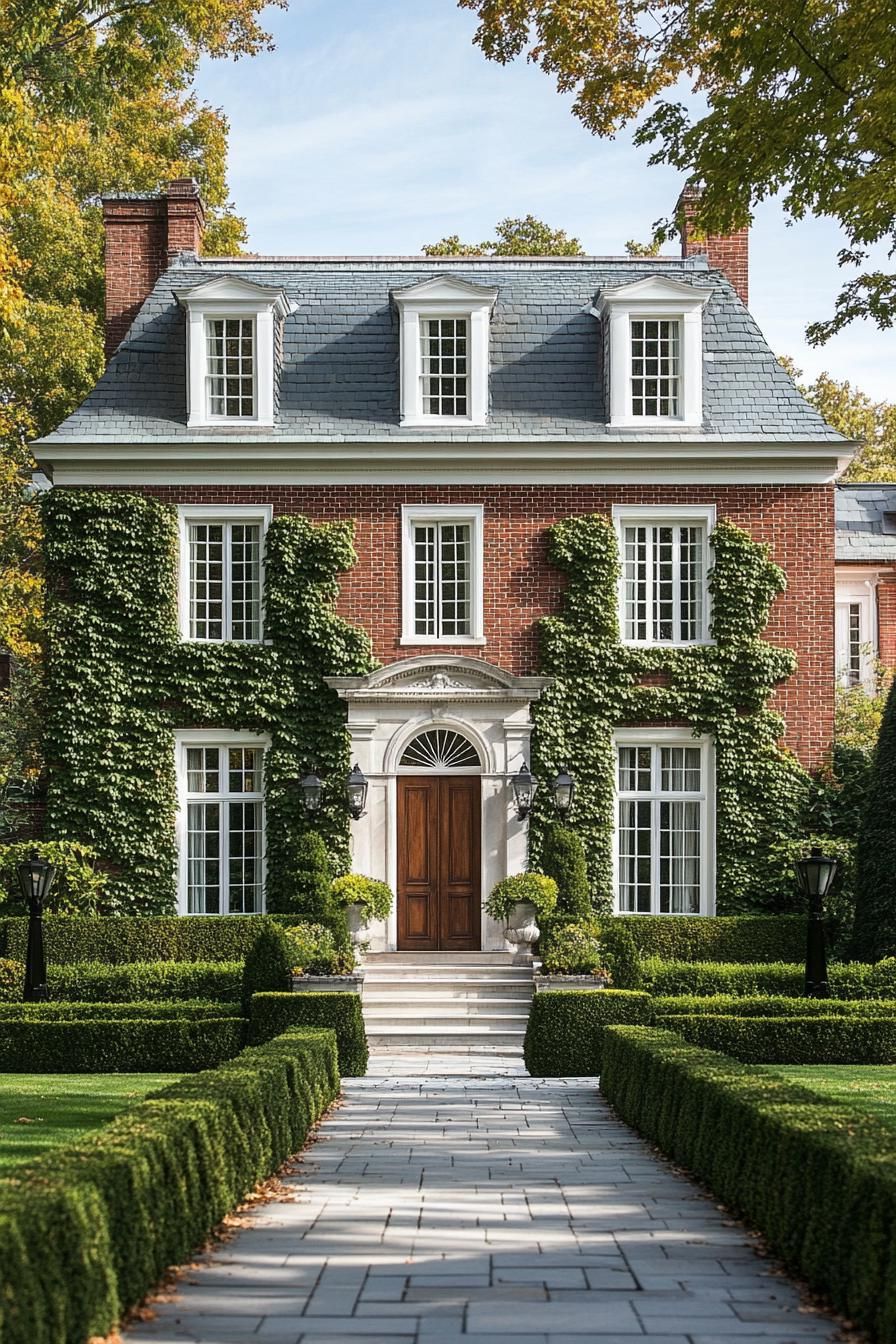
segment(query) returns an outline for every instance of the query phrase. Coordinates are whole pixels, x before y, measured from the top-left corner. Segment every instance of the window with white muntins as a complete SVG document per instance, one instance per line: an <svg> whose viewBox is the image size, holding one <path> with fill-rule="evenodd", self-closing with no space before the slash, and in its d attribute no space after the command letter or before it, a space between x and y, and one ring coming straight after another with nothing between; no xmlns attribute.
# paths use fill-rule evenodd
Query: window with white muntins
<svg viewBox="0 0 896 1344"><path fill-rule="evenodd" d="M176 746L179 801L178 824L179 874L179 905L182 914L260 913L264 908L264 804L263 777L266 740L247 733L222 734L209 730L179 733Z"/></svg>
<svg viewBox="0 0 896 1344"><path fill-rule="evenodd" d="M187 314L187 422L189 427L212 428L219 425L270 426L274 423L275 336L278 325L294 307L282 289L256 284L234 276L222 275L174 294Z"/></svg>
<svg viewBox="0 0 896 1344"><path fill-rule="evenodd" d="M604 320L608 349L609 383L607 394L610 428L656 429L702 425L703 417L703 311L712 290L656 274L639 281L604 290L592 313Z"/></svg>
<svg viewBox="0 0 896 1344"><path fill-rule="evenodd" d="M271 515L270 505L262 508L231 506L220 509L215 506L180 506L179 514L181 536L180 559L180 624L182 637L191 640L214 642L259 642L263 634L264 537Z"/></svg>
<svg viewBox="0 0 896 1344"><path fill-rule="evenodd" d="M877 655L876 606L876 574L873 578L838 579L836 586L835 634L836 675L838 684L846 688L861 686L872 689L875 679L875 660Z"/></svg>
<svg viewBox="0 0 896 1344"><path fill-rule="evenodd" d="M392 297L400 316L400 419L402 427L434 429L486 424L488 408L489 322L498 291L458 278L445 275L393 292Z"/></svg>
<svg viewBox="0 0 896 1344"><path fill-rule="evenodd" d="M619 913L652 914L711 914L711 882L714 836L712 752L710 740L683 736L679 730L621 730L616 736L616 841L615 845L616 907Z"/></svg>
<svg viewBox="0 0 896 1344"><path fill-rule="evenodd" d="M403 511L403 611L402 642L408 644L465 644L484 643L482 629L482 506L470 506L458 509L453 506L404 506Z"/></svg>
<svg viewBox="0 0 896 1344"><path fill-rule="evenodd" d="M687 506L672 514L664 506L644 507L613 506L620 554L619 617L621 640L626 643L683 645L710 642L710 619L708 581L709 561L709 538L715 523L715 509L710 506Z"/></svg>

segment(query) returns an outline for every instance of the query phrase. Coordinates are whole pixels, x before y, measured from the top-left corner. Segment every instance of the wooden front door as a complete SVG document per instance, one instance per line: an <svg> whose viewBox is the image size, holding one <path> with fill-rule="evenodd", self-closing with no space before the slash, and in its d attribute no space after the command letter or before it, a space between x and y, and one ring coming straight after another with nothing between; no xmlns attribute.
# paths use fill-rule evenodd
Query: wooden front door
<svg viewBox="0 0 896 1344"><path fill-rule="evenodd" d="M480 946L481 915L480 862L481 794L479 776L430 775L398 778L398 950L478 950Z"/></svg>

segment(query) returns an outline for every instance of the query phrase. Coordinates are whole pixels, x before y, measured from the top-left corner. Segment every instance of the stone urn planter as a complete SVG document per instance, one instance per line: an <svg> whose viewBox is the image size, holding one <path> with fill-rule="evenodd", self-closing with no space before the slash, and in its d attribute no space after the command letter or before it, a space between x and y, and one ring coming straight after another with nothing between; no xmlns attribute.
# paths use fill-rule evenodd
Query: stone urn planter
<svg viewBox="0 0 896 1344"><path fill-rule="evenodd" d="M345 975L294 975L292 981L292 988L294 993L305 992L338 992L362 994L364 982L364 970L359 970L351 974Z"/></svg>
<svg viewBox="0 0 896 1344"><path fill-rule="evenodd" d="M352 903L345 907L347 920L351 941L357 955L361 956L361 946L367 942L367 922L365 914L366 907L359 903Z"/></svg>
<svg viewBox="0 0 896 1344"><path fill-rule="evenodd" d="M536 922L535 906L529 902L518 902L514 908L504 932L505 939L515 947L513 965L531 965L534 959L533 948L540 935L540 930Z"/></svg>

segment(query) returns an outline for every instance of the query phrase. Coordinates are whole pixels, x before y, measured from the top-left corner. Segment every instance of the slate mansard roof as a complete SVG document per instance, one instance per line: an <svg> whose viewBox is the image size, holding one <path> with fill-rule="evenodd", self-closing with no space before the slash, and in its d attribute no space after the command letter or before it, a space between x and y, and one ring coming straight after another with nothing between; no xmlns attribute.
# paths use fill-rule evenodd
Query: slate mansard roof
<svg viewBox="0 0 896 1344"><path fill-rule="evenodd" d="M857 563L878 562L892 564L896 561L896 484L880 483L839 484L835 492L836 524L836 561L843 563Z"/></svg>
<svg viewBox="0 0 896 1344"><path fill-rule="evenodd" d="M591 312L603 290L658 275L713 289L704 312L704 427L660 430L662 439L711 439L723 442L846 442L802 399L723 273L706 268L705 259L495 258L274 258L200 259L185 253L158 280L127 336L89 397L43 444L201 442L239 438L280 442L406 440L415 433L399 426L399 327L391 292L445 274L498 290L490 331L489 415L487 425L427 430L428 441L587 441L646 439L658 431L609 430L602 325ZM173 293L225 275L284 289L294 308L284 321L277 418L273 428L186 428L185 316Z"/></svg>

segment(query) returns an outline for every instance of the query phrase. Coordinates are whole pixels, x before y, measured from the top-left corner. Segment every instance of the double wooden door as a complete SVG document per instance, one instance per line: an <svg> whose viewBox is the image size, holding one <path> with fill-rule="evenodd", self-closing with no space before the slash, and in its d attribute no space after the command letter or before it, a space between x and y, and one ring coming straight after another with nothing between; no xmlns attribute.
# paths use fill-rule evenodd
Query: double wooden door
<svg viewBox="0 0 896 1344"><path fill-rule="evenodd" d="M428 775L398 777L398 949L403 950L478 950L480 946L481 914L481 868L480 864L481 790L479 776Z"/></svg>

